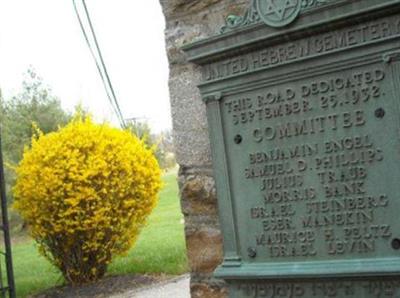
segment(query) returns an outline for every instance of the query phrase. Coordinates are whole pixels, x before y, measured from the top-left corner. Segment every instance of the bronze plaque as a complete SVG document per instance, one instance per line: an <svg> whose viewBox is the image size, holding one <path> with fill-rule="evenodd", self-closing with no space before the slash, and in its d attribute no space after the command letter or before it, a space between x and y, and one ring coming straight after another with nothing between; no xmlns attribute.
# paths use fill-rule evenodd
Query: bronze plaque
<svg viewBox="0 0 400 298"><path fill-rule="evenodd" d="M399 297L399 284L396 278L400 272L400 182L400 63L400 1L304 1L301 10L297 1L280 1L284 11L273 14L274 1L252 1L247 19L239 19L246 30L235 24L239 29L213 39L187 47L189 58L202 65L204 82L200 86L207 108L225 249L225 260L215 274L231 282L231 297L384 297ZM261 14L259 27L251 23L251 16L255 13ZM273 15L278 25L268 23Z"/></svg>

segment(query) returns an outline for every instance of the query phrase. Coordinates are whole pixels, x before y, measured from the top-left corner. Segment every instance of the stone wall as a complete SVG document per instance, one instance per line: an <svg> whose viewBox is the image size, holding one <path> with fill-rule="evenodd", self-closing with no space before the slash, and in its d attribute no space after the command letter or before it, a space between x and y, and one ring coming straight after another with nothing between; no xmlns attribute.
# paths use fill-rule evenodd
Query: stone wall
<svg viewBox="0 0 400 298"><path fill-rule="evenodd" d="M173 120L173 125L178 162L180 166L179 177L182 210L185 217L185 230L188 253L191 269L191 297L212 298L226 297L226 290L222 281L213 278L212 273L216 267L222 260L222 236L219 228L215 187L213 177L205 108L196 86L200 81L200 75L198 67L186 62L185 54L179 49L185 44L217 34L224 23L225 18L231 14L242 14L250 0L160 0L166 20L166 45L170 68L170 92Z"/></svg>

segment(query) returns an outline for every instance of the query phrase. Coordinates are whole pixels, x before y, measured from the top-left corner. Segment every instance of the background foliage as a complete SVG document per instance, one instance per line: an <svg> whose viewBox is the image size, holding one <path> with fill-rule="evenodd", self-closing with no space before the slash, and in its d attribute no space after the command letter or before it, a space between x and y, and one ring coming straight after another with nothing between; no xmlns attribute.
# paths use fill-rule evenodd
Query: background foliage
<svg viewBox="0 0 400 298"><path fill-rule="evenodd" d="M22 157L23 151L25 146L29 145L32 137L32 123L36 123L37 127L45 133L55 131L59 126L63 126L71 119L71 115L62 109L59 99L54 95L49 87L45 85L41 77L35 71L31 66L25 74L20 92L8 100L4 99L0 90L0 124L4 159L9 166L5 167L7 198L12 202L12 197L11 188L15 181L14 171L9 167L19 163Z"/></svg>
<svg viewBox="0 0 400 298"><path fill-rule="evenodd" d="M13 197L11 189L15 182L15 174L11 167L17 165L21 160L24 147L30 145L30 141L32 137L32 123L35 123L38 128L45 133L55 131L59 127L65 126L71 119L71 114L63 109L59 99L54 95L52 90L37 73L33 67L29 67L24 75L24 79L22 83L21 88L16 94L8 98L4 98L0 88L0 124L4 158L7 165L5 169L7 196L9 202L13 202ZM166 169L172 168L176 165L171 131L167 131L157 134L152 133L148 123L132 122L130 126L132 131L140 138L145 137L146 143L150 146L156 146L155 150L155 154L161 168ZM11 226L16 230L26 227L24 223L14 211L10 210L10 214Z"/></svg>
<svg viewBox="0 0 400 298"><path fill-rule="evenodd" d="M154 148L154 152L159 164L162 169L166 170L174 168L176 165L176 161L174 151L173 137L171 131L165 131L158 134L153 134L147 122L131 121L128 125L128 129L135 135L141 139L143 139L147 146Z"/></svg>
<svg viewBox="0 0 400 298"><path fill-rule="evenodd" d="M166 175L166 187L161 194L161 201L155 212L150 217L150 222L141 235L136 248L130 251L128 256L117 258L110 266L110 274L145 273L156 273L179 274L188 271L183 230L183 219L180 210L176 180L176 173ZM31 66L25 74L20 90L11 96L3 97L0 88L0 122L3 150L7 164L12 165L18 164L22 156L23 148L30 145L32 134L32 122L34 121L41 130L47 133L55 130L60 126L64 126L71 118L71 114L63 109L58 99L53 93L51 89ZM36 247L30 237L26 236L26 229L21 229L25 224L15 212L10 208L12 231L13 251L18 297L24 297L29 293L37 292L63 283L63 278L46 259L38 255ZM150 127L144 122L140 123L136 122L132 126L138 126L131 131L141 136L150 135L150 139L146 140L148 146L157 145L156 156L163 169L172 168L176 165L175 160L172 134L169 130L155 134L151 132ZM14 171L8 167L6 169L7 189L11 190L14 180ZM11 191L8 191L8 200L12 201Z"/></svg>

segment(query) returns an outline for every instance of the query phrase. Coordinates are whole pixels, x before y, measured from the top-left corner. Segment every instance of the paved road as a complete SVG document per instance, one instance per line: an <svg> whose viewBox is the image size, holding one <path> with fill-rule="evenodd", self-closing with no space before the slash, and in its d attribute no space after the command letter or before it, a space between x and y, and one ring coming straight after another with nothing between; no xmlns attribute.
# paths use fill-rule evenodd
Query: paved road
<svg viewBox="0 0 400 298"><path fill-rule="evenodd" d="M175 279L171 281L151 286L151 287L127 292L123 294L112 296L110 298L162 298L190 298L189 275L185 275Z"/></svg>

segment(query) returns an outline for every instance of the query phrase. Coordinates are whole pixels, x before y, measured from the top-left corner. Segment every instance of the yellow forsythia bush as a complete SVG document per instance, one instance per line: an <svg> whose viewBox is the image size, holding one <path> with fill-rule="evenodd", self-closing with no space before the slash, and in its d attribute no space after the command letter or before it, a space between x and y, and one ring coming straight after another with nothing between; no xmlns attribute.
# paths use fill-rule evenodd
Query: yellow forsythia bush
<svg viewBox="0 0 400 298"><path fill-rule="evenodd" d="M147 149L143 142L127 131L122 131L105 124L95 124L91 119L78 116L65 127L56 132L45 135L41 134L33 138L31 149L26 149L22 160L17 169L17 181L14 189L15 199L14 208L19 211L29 226L31 234L38 244L41 251L53 264L59 268L67 281L73 284L80 284L97 280L105 274L107 266L115 255L126 253L134 243L149 214L156 205L158 192L161 184L159 167L151 149Z"/></svg>

